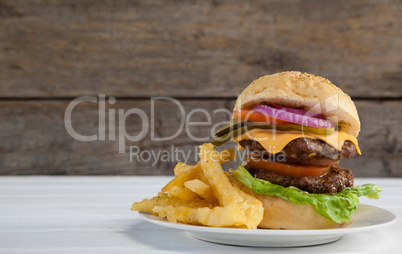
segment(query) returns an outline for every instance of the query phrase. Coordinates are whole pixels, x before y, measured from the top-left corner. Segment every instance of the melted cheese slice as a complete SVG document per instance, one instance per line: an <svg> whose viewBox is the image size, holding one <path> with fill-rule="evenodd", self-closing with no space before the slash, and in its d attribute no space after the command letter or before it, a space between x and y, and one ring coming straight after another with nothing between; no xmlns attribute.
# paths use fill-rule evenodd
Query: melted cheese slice
<svg viewBox="0 0 402 254"><path fill-rule="evenodd" d="M300 138L304 138L319 139L324 141L332 146L336 149L340 151L342 148L344 141L348 140L354 144L358 153L361 154L357 139L353 136L341 131L336 131L332 134L327 136L308 133L297 132L277 131L262 129L252 129L244 134L234 138L234 142L238 142L244 139L251 139L257 141L271 154L275 154L281 151L287 144L293 140Z"/></svg>

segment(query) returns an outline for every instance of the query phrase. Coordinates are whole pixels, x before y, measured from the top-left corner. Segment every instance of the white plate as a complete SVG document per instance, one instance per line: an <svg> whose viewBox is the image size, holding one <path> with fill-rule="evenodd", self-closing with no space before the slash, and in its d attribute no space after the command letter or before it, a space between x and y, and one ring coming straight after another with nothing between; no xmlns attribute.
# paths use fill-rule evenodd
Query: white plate
<svg viewBox="0 0 402 254"><path fill-rule="evenodd" d="M259 229L255 230L232 228L220 228L173 223L169 222L165 219L144 212L140 212L140 216L147 221L157 225L183 230L187 232L195 238L210 242L233 245L244 246L269 247L290 247L315 245L333 242L340 239L343 235L374 229L388 225L392 223L396 220L396 216L392 213L386 210L373 206L365 205L361 204L356 211L350 224L333 229L311 230L279 230Z"/></svg>

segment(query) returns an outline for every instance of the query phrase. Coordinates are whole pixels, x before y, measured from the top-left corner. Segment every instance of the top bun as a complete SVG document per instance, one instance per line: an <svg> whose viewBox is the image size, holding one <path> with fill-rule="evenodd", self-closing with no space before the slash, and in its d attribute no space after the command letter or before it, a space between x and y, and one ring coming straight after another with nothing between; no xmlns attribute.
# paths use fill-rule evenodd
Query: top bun
<svg viewBox="0 0 402 254"><path fill-rule="evenodd" d="M272 104L300 109L322 114L332 121L338 124L340 130L357 137L360 130L360 123L358 114L354 103L350 97L324 77L293 71L264 76L254 81L241 93L236 102L234 110L245 109L250 109L257 104Z"/></svg>

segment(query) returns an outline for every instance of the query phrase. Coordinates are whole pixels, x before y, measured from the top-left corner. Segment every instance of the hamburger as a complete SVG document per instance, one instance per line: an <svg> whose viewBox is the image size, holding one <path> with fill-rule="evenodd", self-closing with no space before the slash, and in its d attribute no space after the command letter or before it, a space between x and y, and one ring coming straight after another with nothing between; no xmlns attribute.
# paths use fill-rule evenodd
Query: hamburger
<svg viewBox="0 0 402 254"><path fill-rule="evenodd" d="M357 139L360 129L360 121L355 105L349 96L325 78L306 73L294 72L283 72L261 77L250 84L238 97L233 110L233 118L215 133L214 145L219 146L232 139L237 143L239 149L245 149L245 161L235 170L230 173L240 188L255 196L263 203L264 216L259 228L282 229L323 229L336 227L341 224L350 222L359 202L359 197L378 198L378 194L381 190L377 185L369 184L355 187L352 170L339 166L340 160L354 157L361 154Z"/></svg>

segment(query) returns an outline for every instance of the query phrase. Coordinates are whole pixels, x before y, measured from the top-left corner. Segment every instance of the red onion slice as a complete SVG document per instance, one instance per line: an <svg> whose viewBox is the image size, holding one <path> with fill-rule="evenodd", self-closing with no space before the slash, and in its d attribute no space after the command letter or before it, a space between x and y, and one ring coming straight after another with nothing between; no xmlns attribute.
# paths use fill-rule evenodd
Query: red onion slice
<svg viewBox="0 0 402 254"><path fill-rule="evenodd" d="M311 117L325 120L326 119L324 115L317 113L315 113L307 111L291 108L279 106L273 105L268 106L270 107L281 110L288 112L297 114Z"/></svg>
<svg viewBox="0 0 402 254"><path fill-rule="evenodd" d="M309 113L304 111L298 110L290 110L294 112L289 112L289 108L287 108L288 110L281 109L277 109L272 107L261 105L255 105L252 109L261 113L275 118L294 123L307 126L318 128L332 128L335 126L333 122L326 120L310 116L304 113ZM304 112L301 114L295 112L299 111Z"/></svg>

